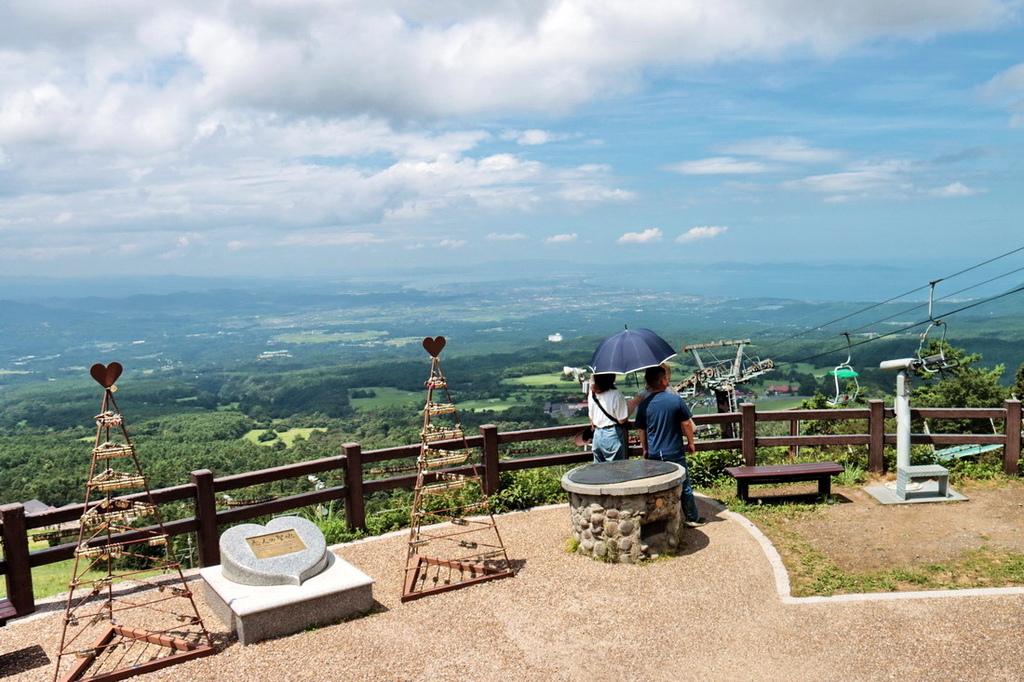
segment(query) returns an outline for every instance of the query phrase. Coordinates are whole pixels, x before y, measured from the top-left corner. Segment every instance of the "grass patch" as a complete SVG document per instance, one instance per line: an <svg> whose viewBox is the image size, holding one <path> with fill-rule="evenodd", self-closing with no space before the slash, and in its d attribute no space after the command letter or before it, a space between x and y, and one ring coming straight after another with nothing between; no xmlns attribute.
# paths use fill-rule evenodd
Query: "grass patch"
<svg viewBox="0 0 1024 682"><path fill-rule="evenodd" d="M74 567L74 558L59 562L31 568L32 573L33 591L36 600L67 592L69 582L72 578ZM48 543L44 541L30 542L29 551L37 551L49 547ZM98 571L88 571L85 575L85 579L97 579L107 575ZM5 581L0 579L0 597L7 597Z"/></svg>
<svg viewBox="0 0 1024 682"><path fill-rule="evenodd" d="M576 382L562 381L560 372L551 372L504 379L502 383L529 388L564 388L572 392L579 392L579 386Z"/></svg>
<svg viewBox="0 0 1024 682"><path fill-rule="evenodd" d="M523 402L515 400L492 399L480 400L463 401L457 404L460 411L485 410L499 412L507 410L513 407L523 405Z"/></svg>
<svg viewBox="0 0 1024 682"><path fill-rule="evenodd" d="M800 532L800 522L824 513L827 503L805 503L745 504L736 499L731 489L721 486L711 492L727 493L718 498L726 500L730 509L747 517L768 537L779 553L789 574L791 593L795 596L830 596L840 594L1024 586L1024 555L1004 548L986 545L966 551L944 562L894 566L885 570L861 571L844 569L831 560L822 550L812 545Z"/></svg>
<svg viewBox="0 0 1024 682"><path fill-rule="evenodd" d="M756 402L760 410L767 411L781 411L799 408L806 398L802 397L788 397L779 397L759 398Z"/></svg>
<svg viewBox="0 0 1024 682"><path fill-rule="evenodd" d="M360 387L360 391L373 392L374 397L364 398L350 398L350 405L357 410L370 410L385 407L415 405L422 407L425 397L425 391L410 392L390 387Z"/></svg>
<svg viewBox="0 0 1024 682"><path fill-rule="evenodd" d="M299 436L307 440L314 431L326 431L326 428L316 427L309 427L307 428L294 428L283 431L275 431L277 438L271 440L261 441L260 437L269 431L266 429L255 429L248 432L241 439L251 442L264 445L272 445L277 442L283 442L287 447L291 447Z"/></svg>
<svg viewBox="0 0 1024 682"><path fill-rule="evenodd" d="M277 343L305 344L342 343L348 344L377 342L383 337L387 336L387 332L381 331L343 332L328 333L312 331L293 333L281 334L274 337L273 341Z"/></svg>

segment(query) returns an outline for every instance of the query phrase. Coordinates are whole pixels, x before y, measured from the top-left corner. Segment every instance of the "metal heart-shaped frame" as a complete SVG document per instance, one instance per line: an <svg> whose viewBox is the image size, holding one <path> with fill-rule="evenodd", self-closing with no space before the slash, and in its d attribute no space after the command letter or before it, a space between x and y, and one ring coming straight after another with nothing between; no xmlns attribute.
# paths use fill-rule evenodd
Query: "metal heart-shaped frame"
<svg viewBox="0 0 1024 682"><path fill-rule="evenodd" d="M438 336L436 337L428 337L424 338L422 343L425 350L429 353L432 358L437 358L447 343L444 336Z"/></svg>
<svg viewBox="0 0 1024 682"><path fill-rule="evenodd" d="M94 364L90 369L90 374L99 384L105 388L110 388L122 374L123 368L121 364L117 362L112 362L106 366L101 363Z"/></svg>

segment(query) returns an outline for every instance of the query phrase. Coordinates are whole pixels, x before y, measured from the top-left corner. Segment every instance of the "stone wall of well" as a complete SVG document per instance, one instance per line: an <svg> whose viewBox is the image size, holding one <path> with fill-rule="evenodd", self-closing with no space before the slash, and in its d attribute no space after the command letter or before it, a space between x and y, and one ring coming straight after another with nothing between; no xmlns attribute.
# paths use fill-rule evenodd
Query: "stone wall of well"
<svg viewBox="0 0 1024 682"><path fill-rule="evenodd" d="M569 492L573 537L578 543L577 552L594 558L621 563L632 563L652 558L678 547L680 524L680 504L681 484L660 491L631 495L587 495Z"/></svg>

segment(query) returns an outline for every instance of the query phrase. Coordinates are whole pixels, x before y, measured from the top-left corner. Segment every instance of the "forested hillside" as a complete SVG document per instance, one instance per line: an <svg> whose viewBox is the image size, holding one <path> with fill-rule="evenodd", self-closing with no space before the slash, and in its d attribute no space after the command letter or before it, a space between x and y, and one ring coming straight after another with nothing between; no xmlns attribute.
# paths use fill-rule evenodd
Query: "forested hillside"
<svg viewBox="0 0 1024 682"><path fill-rule="evenodd" d="M185 483L190 471L205 467L223 475L338 454L340 444L352 440L367 449L418 442L428 358L419 343L424 336L443 334L450 340L442 359L463 423L471 428L486 422L511 430L586 420L575 408L581 398L579 385L561 374L563 366L584 367L600 339L627 326L654 328L675 347L730 338L750 338L745 354L774 361L776 369L741 387L744 400L761 400L766 393L826 398L836 391L828 370L849 358L859 372L860 398L891 399L894 377L877 369L880 360L915 355L920 343L921 306L902 308L890 304L871 314L899 333L856 332L849 347L838 333L813 326L832 317L851 327L862 304L806 302L775 299L710 299L663 292L602 289L590 284L554 280L527 285L460 287L428 293L405 289L382 293L312 291L288 288L106 298L0 301L0 503L37 499L57 506L81 500L102 392L87 374L91 363L117 361L126 367L115 394L154 488ZM1004 370L993 374L1006 388L1023 360L1021 306L1015 303L956 317L948 338L967 353L981 356L977 366ZM696 369L695 358L684 352L672 360L677 381ZM640 388L634 380L623 380L625 393ZM731 360L708 353L704 362ZM700 410L706 395L692 399ZM545 340L556 331L560 342Z"/></svg>

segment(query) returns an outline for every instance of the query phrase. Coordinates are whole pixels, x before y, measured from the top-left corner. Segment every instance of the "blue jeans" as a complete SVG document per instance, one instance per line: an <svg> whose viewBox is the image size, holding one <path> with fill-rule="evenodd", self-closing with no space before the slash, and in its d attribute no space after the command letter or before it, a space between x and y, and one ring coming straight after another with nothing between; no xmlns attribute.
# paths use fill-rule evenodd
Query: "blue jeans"
<svg viewBox="0 0 1024 682"><path fill-rule="evenodd" d="M593 462L599 462L622 460L626 459L627 455L625 432L620 426L605 427L595 428L592 443Z"/></svg>
<svg viewBox="0 0 1024 682"><path fill-rule="evenodd" d="M655 459L677 463L684 467L685 473L682 486L681 501L682 510L686 521L695 521L700 517L693 490L690 474L690 470L685 453L659 454L649 453L648 459Z"/></svg>

